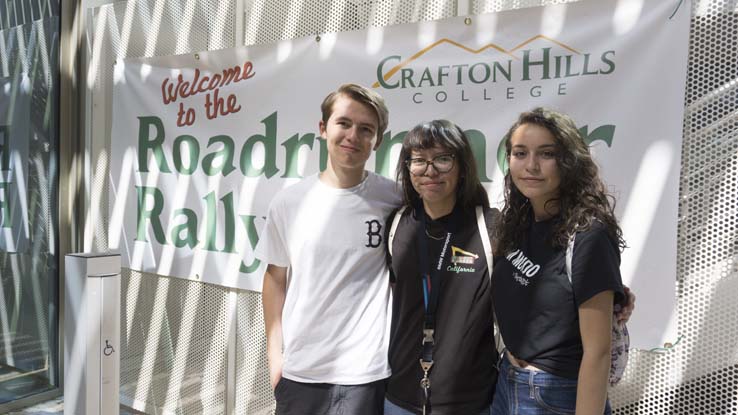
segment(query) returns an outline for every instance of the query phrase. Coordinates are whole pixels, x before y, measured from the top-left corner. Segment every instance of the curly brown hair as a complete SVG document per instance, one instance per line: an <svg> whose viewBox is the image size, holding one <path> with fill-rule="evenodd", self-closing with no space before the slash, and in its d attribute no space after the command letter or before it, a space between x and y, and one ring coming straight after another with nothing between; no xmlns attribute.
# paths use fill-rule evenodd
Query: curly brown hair
<svg viewBox="0 0 738 415"><path fill-rule="evenodd" d="M524 124L535 125L545 128L553 135L557 149L556 159L561 178L558 198L545 203L557 203L559 208L559 216L552 235L551 246L555 248L563 248L567 246L570 235L576 232L587 230L595 220L600 221L605 227L611 238L616 241L621 250L626 247L622 232L614 214L615 200L607 191L605 186L599 176L598 168L591 155L588 147L572 119L564 114L546 108L536 108L531 111L522 113L511 127L505 136L506 157L509 161L511 153L511 137L517 128ZM531 205L527 199L514 184L508 168L504 180L505 205L497 221L497 242L495 248L495 255L503 255L517 248L524 243L531 220Z"/></svg>

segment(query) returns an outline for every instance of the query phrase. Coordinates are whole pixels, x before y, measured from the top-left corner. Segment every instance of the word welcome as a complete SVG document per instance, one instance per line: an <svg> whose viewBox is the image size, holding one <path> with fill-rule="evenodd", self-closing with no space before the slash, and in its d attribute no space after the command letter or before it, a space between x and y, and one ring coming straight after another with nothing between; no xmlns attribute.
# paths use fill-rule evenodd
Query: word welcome
<svg viewBox="0 0 738 415"><path fill-rule="evenodd" d="M176 79L176 84L168 77L164 79L161 85L161 93L164 106L175 102L179 99L185 99L201 93L206 93L204 108L208 120L238 112L242 109L235 94L230 94L225 98L220 96L220 88L231 84L248 80L254 76L253 65L249 60L242 65L224 69L221 73L201 76L201 71L196 68L192 80L186 80L183 74L179 74ZM179 102L177 121L177 126L192 126L196 119L196 112L194 108L185 107L184 102Z"/></svg>

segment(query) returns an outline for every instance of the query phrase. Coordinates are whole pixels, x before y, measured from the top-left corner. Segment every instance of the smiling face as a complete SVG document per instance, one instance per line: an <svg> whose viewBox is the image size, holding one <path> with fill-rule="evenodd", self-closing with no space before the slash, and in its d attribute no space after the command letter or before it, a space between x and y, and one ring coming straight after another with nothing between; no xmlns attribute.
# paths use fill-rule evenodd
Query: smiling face
<svg viewBox="0 0 738 415"><path fill-rule="evenodd" d="M377 117L373 109L369 106L356 101L345 95L339 95L333 104L331 115L326 122L321 121L319 125L321 136L326 139L329 158L332 167L352 170L357 169L363 170L366 162L370 155L376 141L378 125Z"/></svg>
<svg viewBox="0 0 738 415"><path fill-rule="evenodd" d="M523 124L516 129L510 137L511 149L509 157L509 165L511 177L514 184L521 193L530 200L536 219L544 218L556 213L556 207L549 204L549 209L545 209L547 201L558 198L561 178L556 156L557 150L555 139L549 130L541 126L533 124Z"/></svg>
<svg viewBox="0 0 738 415"><path fill-rule="evenodd" d="M411 183L413 187L423 201L426 206L453 207L456 200L456 193L459 180L459 171L457 163L453 162L453 167L448 171L444 173L440 173L433 165L428 165L424 173L418 176L410 174ZM421 159L429 161L441 155L453 155L452 151L444 147L438 146L428 149L420 149L411 151L410 159Z"/></svg>

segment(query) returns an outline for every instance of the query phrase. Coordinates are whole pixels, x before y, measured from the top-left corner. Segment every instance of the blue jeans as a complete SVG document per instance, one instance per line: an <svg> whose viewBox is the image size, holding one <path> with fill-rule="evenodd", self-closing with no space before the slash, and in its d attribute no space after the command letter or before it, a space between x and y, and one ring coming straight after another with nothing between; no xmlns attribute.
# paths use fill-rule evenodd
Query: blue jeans
<svg viewBox="0 0 738 415"><path fill-rule="evenodd" d="M523 369L513 366L510 362L505 353L500 355L500 371L495 393L491 407L491 415L567 415L575 413L576 401L577 381L550 374L546 372ZM610 401L606 401L604 415L611 415Z"/></svg>
<svg viewBox="0 0 738 415"><path fill-rule="evenodd" d="M396 405L387 399L385 397L384 404L384 415L415 415L415 412L410 411ZM489 410L483 410L479 415L490 415Z"/></svg>

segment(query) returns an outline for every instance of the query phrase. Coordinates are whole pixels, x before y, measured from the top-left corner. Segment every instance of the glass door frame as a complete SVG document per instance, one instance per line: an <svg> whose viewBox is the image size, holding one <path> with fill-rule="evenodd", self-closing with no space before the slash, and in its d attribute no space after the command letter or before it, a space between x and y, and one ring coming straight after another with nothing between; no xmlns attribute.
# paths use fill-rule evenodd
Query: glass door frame
<svg viewBox="0 0 738 415"><path fill-rule="evenodd" d="M57 287L54 298L56 309L56 337L51 344L55 344L56 366L51 370L54 374L51 383L57 385L52 389L4 403L0 404L0 413L6 413L63 396L64 368L63 356L64 342L64 261L66 253L79 252L84 229L82 220L85 202L84 185L84 165L85 141L82 127L84 120L82 85L83 73L80 66L84 27L79 26L85 22L81 15L85 2L78 0L64 1L58 0L59 5L58 62L50 62L58 66L58 81L57 110L58 122L56 157L58 181L56 195L56 213L57 229L54 242L56 255Z"/></svg>

